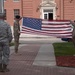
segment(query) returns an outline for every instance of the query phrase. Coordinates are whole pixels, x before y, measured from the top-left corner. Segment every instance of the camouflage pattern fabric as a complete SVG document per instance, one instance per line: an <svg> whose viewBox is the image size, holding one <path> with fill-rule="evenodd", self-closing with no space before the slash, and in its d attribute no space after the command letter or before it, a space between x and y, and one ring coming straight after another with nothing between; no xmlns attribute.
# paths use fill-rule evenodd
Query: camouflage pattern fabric
<svg viewBox="0 0 75 75"><path fill-rule="evenodd" d="M70 21L73 26L72 36L72 40L75 47L75 22Z"/></svg>
<svg viewBox="0 0 75 75"><path fill-rule="evenodd" d="M12 34L11 30L10 25L5 22L2 20L0 20L0 64L8 64L10 51L9 47L9 43L12 41ZM3 56L3 60L2 58Z"/></svg>
<svg viewBox="0 0 75 75"><path fill-rule="evenodd" d="M16 54L18 52L19 40L20 32L19 34L20 30L20 26L19 21L15 21L14 24L13 28L14 32L14 37L15 49Z"/></svg>

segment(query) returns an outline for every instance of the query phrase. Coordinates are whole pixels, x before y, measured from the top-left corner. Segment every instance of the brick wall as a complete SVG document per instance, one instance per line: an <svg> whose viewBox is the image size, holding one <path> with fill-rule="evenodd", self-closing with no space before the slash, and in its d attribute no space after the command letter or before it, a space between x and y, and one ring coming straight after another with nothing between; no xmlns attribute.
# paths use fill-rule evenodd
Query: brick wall
<svg viewBox="0 0 75 75"><path fill-rule="evenodd" d="M4 2L4 9L8 10L6 11L7 13L6 17L7 15L7 22L11 25L13 25L14 17L14 9L20 9L20 15L24 17L29 17L40 18L41 12L40 14L40 10L38 11L36 11L38 7L42 0L21 0L18 2L13 2L13 0L6 0L6 2ZM74 20L75 18L75 0L73 0L71 3L70 0L55 0L56 5L58 9L57 8L56 13L57 19L61 20L59 19L64 20L62 19L69 20Z"/></svg>
<svg viewBox="0 0 75 75"><path fill-rule="evenodd" d="M20 15L22 15L21 12L21 2L15 2L12 0L6 0L4 3L4 9L6 9L6 11L7 15L6 13L7 21L10 25L13 25L14 17L14 9L20 9Z"/></svg>

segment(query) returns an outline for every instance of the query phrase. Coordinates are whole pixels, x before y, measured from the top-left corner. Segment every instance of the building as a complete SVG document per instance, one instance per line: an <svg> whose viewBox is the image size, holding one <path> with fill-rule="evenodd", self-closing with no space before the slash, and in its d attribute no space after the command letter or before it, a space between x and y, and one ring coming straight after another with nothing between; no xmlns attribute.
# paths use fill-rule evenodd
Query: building
<svg viewBox="0 0 75 75"><path fill-rule="evenodd" d="M6 16L6 21L10 23L12 25L13 25L14 17L14 16L18 14L22 16L23 17L30 17L39 18L51 20L57 20L55 19L60 20L74 20L75 18L75 0L4 0L4 9Z"/></svg>

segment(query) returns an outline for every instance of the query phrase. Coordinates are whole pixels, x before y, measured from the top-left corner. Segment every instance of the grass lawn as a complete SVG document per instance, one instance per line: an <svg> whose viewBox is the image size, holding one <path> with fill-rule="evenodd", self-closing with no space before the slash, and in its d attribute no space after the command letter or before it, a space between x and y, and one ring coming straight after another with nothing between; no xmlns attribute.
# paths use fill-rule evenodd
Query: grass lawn
<svg viewBox="0 0 75 75"><path fill-rule="evenodd" d="M64 56L71 55L75 55L75 48L72 42L63 42L61 43L53 43L54 48L55 56Z"/></svg>
<svg viewBox="0 0 75 75"><path fill-rule="evenodd" d="M13 46L14 46L14 43L12 42L8 45Z"/></svg>
<svg viewBox="0 0 75 75"><path fill-rule="evenodd" d="M8 45L13 46L14 46L14 42L12 42ZM19 44L21 44L20 42Z"/></svg>

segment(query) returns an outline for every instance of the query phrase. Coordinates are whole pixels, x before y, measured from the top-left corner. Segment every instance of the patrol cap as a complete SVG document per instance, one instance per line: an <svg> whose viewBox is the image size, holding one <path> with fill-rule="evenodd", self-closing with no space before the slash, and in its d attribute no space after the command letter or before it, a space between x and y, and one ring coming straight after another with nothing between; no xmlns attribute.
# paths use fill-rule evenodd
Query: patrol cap
<svg viewBox="0 0 75 75"><path fill-rule="evenodd" d="M4 13L0 13L0 18L4 18L5 16L5 14Z"/></svg>

